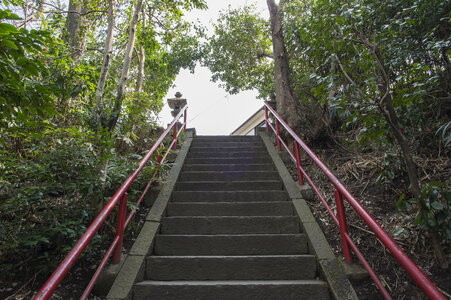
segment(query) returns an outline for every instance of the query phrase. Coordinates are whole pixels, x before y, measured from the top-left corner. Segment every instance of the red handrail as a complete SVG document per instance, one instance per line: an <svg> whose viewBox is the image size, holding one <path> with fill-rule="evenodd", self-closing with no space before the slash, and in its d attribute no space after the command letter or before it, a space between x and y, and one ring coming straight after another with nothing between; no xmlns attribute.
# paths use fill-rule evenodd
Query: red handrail
<svg viewBox="0 0 451 300"><path fill-rule="evenodd" d="M170 130L174 127L173 139L168 151L176 147L176 140L181 131L177 133L177 122L184 114L184 123L180 126L186 129L186 115L187 105L181 109L181 110L157 140L140 162L138 167L125 181L112 197L106 206L102 210L83 235L39 291L33 299L49 299L65 276L76 262L78 258L88 245L101 226L117 204L122 199L122 209L119 214L118 223L118 231L111 245L88 286L80 299L86 299L93 287L95 282L100 274L107 261L116 249L116 262L120 257L123 231L130 221L135 212L133 210L125 222L126 196L127 190L150 159L154 153L161 145L165 137L169 134ZM137 206L141 202L152 183L153 177L146 187L143 193L137 203ZM161 164L166 157L167 153L158 163Z"/></svg>
<svg viewBox="0 0 451 300"><path fill-rule="evenodd" d="M345 254L346 261L350 262L351 258L348 246L352 248L379 288L386 299L392 299L374 272L367 263L347 232L346 219L344 213L344 208L341 200L343 196L383 244L392 254L396 260L400 263L410 276L426 294L430 299L446 299L442 293L437 288L411 260L399 246L390 237L336 177L314 153L286 123L269 104L265 102L265 122L268 132L270 127L276 135L276 139L278 147L282 144L296 163L298 172L302 173L326 207L333 220L339 227ZM318 189L300 164L300 158L296 153L296 158L292 153L280 136L279 127L281 124L294 140L295 146L297 148L296 143L300 146L332 183L336 188L337 211L340 211L338 219L334 214L321 194ZM270 123L268 111L274 116L276 124L276 128ZM299 178L300 182L303 179Z"/></svg>

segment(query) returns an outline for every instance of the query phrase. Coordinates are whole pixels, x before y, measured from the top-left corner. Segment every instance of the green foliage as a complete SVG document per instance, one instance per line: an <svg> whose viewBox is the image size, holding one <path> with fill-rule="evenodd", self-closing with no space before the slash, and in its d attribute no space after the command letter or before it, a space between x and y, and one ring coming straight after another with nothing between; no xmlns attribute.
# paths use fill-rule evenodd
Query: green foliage
<svg viewBox="0 0 451 300"><path fill-rule="evenodd" d="M363 150L377 149L385 153L381 171L376 180L379 183L400 183L406 176L404 161L398 154L398 142L386 117L385 101L389 99L398 118L397 124L409 143L412 150L417 153L434 152L448 145L449 135L449 114L450 74L449 52L451 31L451 2L435 0L396 1L392 0L377 1L371 0L345 2L326 0L312 1L290 1L285 27L292 33L287 40L290 49L294 49L295 68L307 73L314 86L312 90L317 100L335 109L342 123L342 130L353 132L353 142ZM414 201L400 199L397 206L417 209L416 223L425 231L439 231L443 242L449 239L449 190L434 183L424 183L421 192L421 198Z"/></svg>
<svg viewBox="0 0 451 300"><path fill-rule="evenodd" d="M45 131L41 140L29 139L24 146L28 150L25 157L21 157L16 154L8 154L7 150L2 150L0 164L1 175L0 180L0 256L6 258L11 257L28 262L27 257L31 259L30 264L46 272L55 267L55 257L62 255L72 248L91 222L96 212L90 208L90 199L99 195L103 197L103 188L107 190L106 195L110 196L136 168L142 156L138 154L118 155L114 149L114 139L110 138L108 131L99 132L87 131L81 128L70 128ZM149 164L129 189L130 199L135 199L155 171L154 165ZM103 237L97 236L86 255L93 255ZM0 266L13 274L16 266L0 260ZM101 176L99 172L108 160L107 176Z"/></svg>
<svg viewBox="0 0 451 300"><path fill-rule="evenodd" d="M402 163L402 158L399 157L399 155L392 153L387 152L384 155L382 170L379 174L376 180L377 184L385 183L389 183L393 182L395 178L402 176L405 176L405 172L403 172Z"/></svg>
<svg viewBox="0 0 451 300"><path fill-rule="evenodd" d="M396 204L399 210L404 210L411 211L414 207L418 207L417 201L420 203L414 218L414 225L420 226L420 229L426 232L437 232L441 238L444 245L448 244L451 239L451 191L444 182L430 182L422 186L421 197L419 200L413 199L405 199L404 195L402 195Z"/></svg>
<svg viewBox="0 0 451 300"><path fill-rule="evenodd" d="M35 274L38 270L51 271L61 258L75 243L84 232L95 216L95 203L107 200L135 169L144 152L161 132L156 123L155 115L161 110L163 100L181 68L193 69L202 52L197 39L198 32L183 20L183 10L206 8L204 0L174 1L164 0L152 1L151 6L146 8L147 26L139 25L136 46L145 48L146 56L144 87L141 93L132 92L138 64L134 58L118 126L112 134L101 126L109 116L121 72L124 46L128 39L128 29L135 1L117 1L114 43L109 59L109 73L101 101L97 103L95 94L101 68L107 16L98 10L107 10L107 1L82 1L89 13L84 15L79 34L86 37L79 55L76 59L64 40L67 36L66 20L67 2L61 1L40 7L38 3L26 7L32 20L26 24L15 12L21 11L24 3L19 0L4 0L0 13L0 268L13 276L25 271ZM128 190L132 207L133 201L157 169L151 161ZM92 256L101 241L111 236L108 228L104 238L101 230L86 253Z"/></svg>
<svg viewBox="0 0 451 300"><path fill-rule="evenodd" d="M215 25L215 30L214 35L210 37L206 46L206 54L202 61L203 65L208 66L213 74L212 80L216 82L220 79L223 83L221 85L225 90L231 94L235 94L241 91L255 89L258 91L261 98L267 98L274 92L273 73L273 63L269 57L272 51L270 30L268 21L259 16L255 6L245 6L238 9L229 9L221 13Z"/></svg>
<svg viewBox="0 0 451 300"><path fill-rule="evenodd" d="M448 147L451 143L451 121L449 121L438 128L436 132L436 135L439 136L440 142L441 143L443 143L445 147Z"/></svg>
<svg viewBox="0 0 451 300"><path fill-rule="evenodd" d="M392 143L393 138L387 129L386 121L379 116L378 100L382 97L380 87L383 81L375 55L362 43L362 36L380 48L391 87L389 93L403 128L409 128L404 132L408 135L413 135L431 122L431 118L440 118L444 103L435 101L433 97L439 97L447 93L449 77L448 55L445 50L449 45L450 4L445 1L358 1L342 2L324 0L324 1L306 1L301 5L292 5L291 9L294 16L289 19L293 33L290 42L293 48L296 47L300 63L314 67L314 73L309 77L317 83L314 91L317 98L332 105L342 113L348 112L350 124L363 126L360 136L363 145L374 142L385 147Z"/></svg>
<svg viewBox="0 0 451 300"><path fill-rule="evenodd" d="M21 19L9 10L0 10L0 124L2 128L8 127L29 126L47 116L51 116L55 114L53 102L53 96L57 93L61 92L52 82L47 80L50 72L45 62L47 54L43 48L49 35L49 32L40 30L27 30L23 28L19 29L7 22Z"/></svg>

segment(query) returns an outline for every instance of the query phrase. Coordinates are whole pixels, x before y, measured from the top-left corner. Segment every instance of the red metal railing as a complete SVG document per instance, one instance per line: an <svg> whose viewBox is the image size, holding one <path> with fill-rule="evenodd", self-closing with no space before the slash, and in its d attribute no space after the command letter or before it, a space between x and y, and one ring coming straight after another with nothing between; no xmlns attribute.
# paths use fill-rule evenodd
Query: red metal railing
<svg viewBox="0 0 451 300"><path fill-rule="evenodd" d="M447 299L410 259L354 197L326 166L286 123L268 103L265 103L265 117L266 129L269 134L269 127L275 132L278 151L281 151L281 145L285 148L297 166L298 180L302 186L304 177L307 180L331 216L333 220L339 228L343 247L343 253L347 263L352 263L352 258L350 248L352 249L367 271L383 295L387 299L391 299L391 297L379 279L353 241L348 233L346 221L346 215L343 203L343 197L370 228L382 243L392 254L396 260L400 263L410 276L426 294L430 299ZM334 213L317 187L302 167L299 147L301 147L335 187L334 196L335 196L338 218ZM294 155L280 135L280 125L282 125L288 133L293 138L295 153ZM270 123L270 115L274 117L275 127Z"/></svg>
<svg viewBox="0 0 451 300"><path fill-rule="evenodd" d="M86 299L90 293L96 281L111 255L113 255L113 263L116 264L120 261L122 250L122 243L124 231L137 210L132 210L126 219L127 190L156 151L162 146L162 142L169 133L172 128L174 128L172 137L172 141L164 155L158 154L156 164L159 165L164 162L170 150L176 148L177 139L182 130L178 131L177 121L184 115L183 131L186 131L186 114L187 106L185 106L168 126L148 152L140 162L138 168L129 176L92 223L83 235L36 295L34 299L49 299L60 283L75 263L112 211L116 205L120 202L118 216L118 218L115 237L106 254L100 263L95 273L80 299ZM153 176L142 193L136 204L138 207L141 202L154 181L154 176ZM159 171L155 174L159 177Z"/></svg>

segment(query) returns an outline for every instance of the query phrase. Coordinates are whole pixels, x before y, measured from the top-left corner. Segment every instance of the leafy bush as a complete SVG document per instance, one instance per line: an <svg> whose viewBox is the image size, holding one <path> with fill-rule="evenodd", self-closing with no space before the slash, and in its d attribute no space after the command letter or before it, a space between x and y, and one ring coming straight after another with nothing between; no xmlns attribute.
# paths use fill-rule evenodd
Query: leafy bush
<svg viewBox="0 0 451 300"><path fill-rule="evenodd" d="M23 268L32 266L31 270L35 271L39 269L46 272L53 269L59 257L72 248L91 222L96 213L90 202L92 197L104 197L104 189L111 195L137 166L141 156L137 154L118 155L114 149L114 139L110 138L107 131L94 132L75 127L70 128L45 131L40 140L28 139L24 141L24 155L9 152L8 149L0 149L2 155L0 162L0 268L7 270L9 275L14 276L14 272L20 272L17 261L23 261ZM150 164L143 171L129 190L131 197L143 188L155 170ZM98 235L86 253L91 256L102 238ZM108 163L107 174L102 174L104 167Z"/></svg>
<svg viewBox="0 0 451 300"><path fill-rule="evenodd" d="M421 195L421 199L419 199L420 207L415 214L414 225L419 226L423 232L436 232L438 233L443 244L446 245L451 241L451 190L447 188L447 184L443 182L431 182L422 186ZM402 195L396 204L399 210L411 211L417 204L415 199L405 199L404 195Z"/></svg>

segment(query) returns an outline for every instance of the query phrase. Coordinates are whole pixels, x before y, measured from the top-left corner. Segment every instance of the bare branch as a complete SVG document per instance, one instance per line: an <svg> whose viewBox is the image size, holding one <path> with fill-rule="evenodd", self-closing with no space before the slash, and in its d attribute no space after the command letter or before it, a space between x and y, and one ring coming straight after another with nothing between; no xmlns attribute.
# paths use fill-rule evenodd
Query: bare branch
<svg viewBox="0 0 451 300"><path fill-rule="evenodd" d="M43 13L50 14L76 14L82 16L84 16L93 13L107 13L107 11L105 10L91 10L83 12L71 11L67 11L63 10L59 7L50 3L44 3L44 5L50 6L54 8L54 9L58 11L51 11L45 12Z"/></svg>
<svg viewBox="0 0 451 300"><path fill-rule="evenodd" d="M355 86L357 90L362 97L365 97L365 95L363 91L355 82L346 71L341 61L337 55L334 55L336 58L339 66L342 72L346 78L351 84Z"/></svg>
<svg viewBox="0 0 451 300"><path fill-rule="evenodd" d="M374 44L369 41L362 32L357 30L357 28L354 28L356 34L362 42L372 53L375 58L378 65L381 73L384 80L384 86L385 90L384 94L379 102L382 105L387 99L389 95L390 89L390 80L387 74L386 70L379 48L379 44Z"/></svg>
<svg viewBox="0 0 451 300"><path fill-rule="evenodd" d="M271 53L270 53L261 52L257 53L257 59L261 59L261 58L265 57L269 58L274 59L274 55Z"/></svg>

